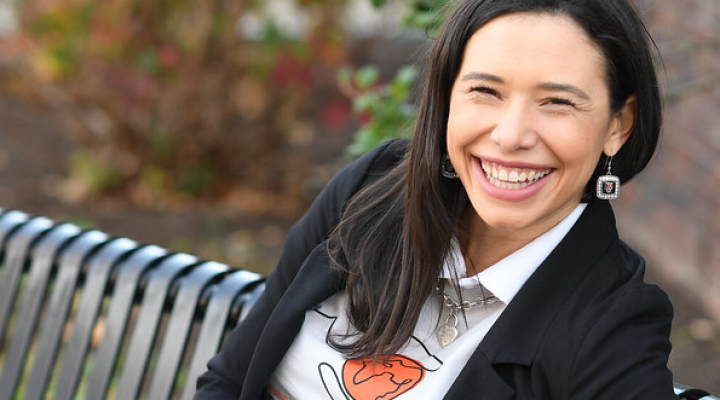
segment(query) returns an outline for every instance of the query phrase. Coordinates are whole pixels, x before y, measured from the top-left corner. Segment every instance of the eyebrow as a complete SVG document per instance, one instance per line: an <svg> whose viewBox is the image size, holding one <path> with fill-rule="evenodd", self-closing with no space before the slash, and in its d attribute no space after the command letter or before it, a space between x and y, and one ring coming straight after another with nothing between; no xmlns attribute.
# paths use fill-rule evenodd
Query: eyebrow
<svg viewBox="0 0 720 400"><path fill-rule="evenodd" d="M545 82L537 85L538 88L548 90L569 92L577 95L586 100L590 100L590 96L585 92L576 86L568 84ZM474 72L461 76L460 81L479 80L485 80L498 83L505 83L503 79L497 75L486 73Z"/></svg>
<svg viewBox="0 0 720 400"><path fill-rule="evenodd" d="M577 95L586 100L591 100L588 94L582 90L575 86L567 84L551 83L542 83L538 85L539 88L554 91L561 91L573 93Z"/></svg>
<svg viewBox="0 0 720 400"><path fill-rule="evenodd" d="M461 81L474 80L486 80L495 82L500 83L504 83L504 80L498 76L492 74L476 72L472 72L474 73L469 73L461 77Z"/></svg>

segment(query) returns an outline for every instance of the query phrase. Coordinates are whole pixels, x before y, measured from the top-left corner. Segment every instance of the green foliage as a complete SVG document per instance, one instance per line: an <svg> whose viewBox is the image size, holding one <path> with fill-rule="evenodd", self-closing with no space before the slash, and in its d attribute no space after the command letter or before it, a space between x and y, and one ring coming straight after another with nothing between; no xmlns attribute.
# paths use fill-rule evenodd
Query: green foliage
<svg viewBox="0 0 720 400"><path fill-rule="evenodd" d="M449 7L447 0L408 0L409 11L404 18L403 23L407 28L422 29L427 30L430 34L434 34L439 28L443 22Z"/></svg>
<svg viewBox="0 0 720 400"><path fill-rule="evenodd" d="M100 193L112 190L118 188L122 181L122 175L117 167L111 164L107 164L100 162L92 153L85 151L80 151L75 153L71 156L69 168L72 175L80 179L91 193Z"/></svg>
<svg viewBox="0 0 720 400"><path fill-rule="evenodd" d="M348 91L354 90L353 111L365 121L355 135L354 141L347 149L351 155L362 155L384 141L393 138L408 135L408 127L414 118L416 110L410 103L411 90L418 73L415 66L409 65L402 67L397 73L393 80L386 84L378 84L380 73L376 66L369 65L360 68L353 73L349 68L343 69L339 76L339 84Z"/></svg>
<svg viewBox="0 0 720 400"><path fill-rule="evenodd" d="M353 102L353 111L361 118L361 125L355 135L354 140L347 148L348 153L356 156L366 153L384 141L394 138L408 136L412 133L409 128L413 125L417 113L415 105L411 103L412 88L418 76L418 69L412 65L407 65L400 68L393 80L387 83L379 83L380 72L377 67L369 65L361 68L354 72L348 68L341 70L338 76L339 83L351 97ZM402 22L407 29L424 29L431 35L435 33L442 23L448 9L445 0L407 0L408 12ZM386 4L385 0L371 0L372 5L379 8Z"/></svg>
<svg viewBox="0 0 720 400"><path fill-rule="evenodd" d="M212 189L216 181L214 169L206 165L199 164L201 165L193 165L180 173L178 179L176 186L178 191L197 197Z"/></svg>

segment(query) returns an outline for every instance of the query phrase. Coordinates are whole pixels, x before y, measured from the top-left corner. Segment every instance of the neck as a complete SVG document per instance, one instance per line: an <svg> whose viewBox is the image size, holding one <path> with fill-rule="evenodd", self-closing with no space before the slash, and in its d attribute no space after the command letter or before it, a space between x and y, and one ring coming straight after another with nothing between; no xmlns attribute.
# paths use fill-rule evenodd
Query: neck
<svg viewBox="0 0 720 400"><path fill-rule="evenodd" d="M537 236L524 236L514 231L490 227L481 220L472 207L468 208L463 218L464 224L460 239L460 245L467 267L466 276L472 276L481 272L534 240Z"/></svg>

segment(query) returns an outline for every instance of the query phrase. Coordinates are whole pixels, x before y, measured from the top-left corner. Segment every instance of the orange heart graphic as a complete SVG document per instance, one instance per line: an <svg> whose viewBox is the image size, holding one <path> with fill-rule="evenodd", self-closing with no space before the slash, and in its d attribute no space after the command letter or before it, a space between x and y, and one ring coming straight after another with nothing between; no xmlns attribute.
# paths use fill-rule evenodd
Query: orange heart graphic
<svg viewBox="0 0 720 400"><path fill-rule="evenodd" d="M426 370L420 362L401 355L391 355L375 363L372 359L358 359L346 361L343 370L343 378L348 394L355 400L389 400L394 399L412 389L423 380Z"/></svg>

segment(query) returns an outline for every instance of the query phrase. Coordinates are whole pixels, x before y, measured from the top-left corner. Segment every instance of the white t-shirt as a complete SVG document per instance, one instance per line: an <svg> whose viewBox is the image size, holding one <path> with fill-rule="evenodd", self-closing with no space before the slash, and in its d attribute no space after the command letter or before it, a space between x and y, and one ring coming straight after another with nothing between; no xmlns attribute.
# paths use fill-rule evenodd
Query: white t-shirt
<svg viewBox="0 0 720 400"><path fill-rule="evenodd" d="M338 293L307 312L301 330L271 378L268 391L275 400L389 400L393 399L432 400L443 398L476 348L522 286L542 262L564 237L583 212L586 204L581 204L558 225L519 250L473 277L465 277L465 265L457 242L453 242L443 266L441 277L458 276L462 299L472 299L493 294L500 300L495 303L471 308L465 311L467 321L460 315L456 326L458 337L444 349L437 339L438 321L443 324L449 312L448 307L443 307L441 298L435 291L426 300L412 337L400 352L387 358L384 362L373 365L372 359L348 359L328 344L328 334L340 335L357 333L349 324L346 314L347 296L345 291ZM445 291L456 299L460 297L451 283L446 283Z"/></svg>

